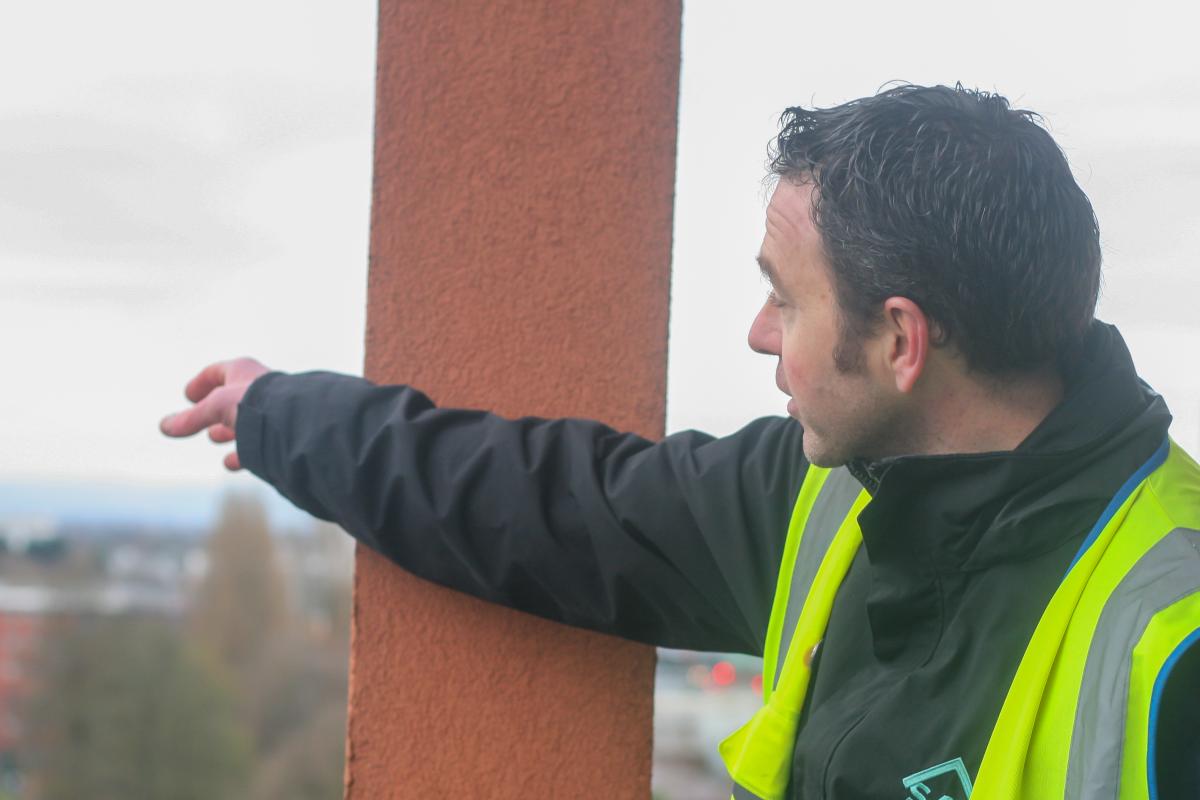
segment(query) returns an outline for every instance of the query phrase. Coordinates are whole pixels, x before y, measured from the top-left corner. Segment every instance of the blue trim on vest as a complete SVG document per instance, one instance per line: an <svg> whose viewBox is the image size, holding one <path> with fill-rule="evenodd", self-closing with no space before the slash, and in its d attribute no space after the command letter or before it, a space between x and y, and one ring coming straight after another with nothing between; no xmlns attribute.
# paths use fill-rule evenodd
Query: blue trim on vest
<svg viewBox="0 0 1200 800"><path fill-rule="evenodd" d="M1185 638L1175 649L1166 660L1155 681L1150 705L1148 738L1147 767L1149 796L1150 800L1158 800L1156 763L1157 723L1162 693L1171 672L1179 658L1194 644L1200 640L1200 628Z"/></svg>
<svg viewBox="0 0 1200 800"><path fill-rule="evenodd" d="M1166 437L1163 442L1151 457L1123 484L1110 501L1082 544L1067 570L1068 574L1083 555L1093 544L1116 512L1142 481L1151 473L1164 463L1170 451L1170 440Z"/></svg>

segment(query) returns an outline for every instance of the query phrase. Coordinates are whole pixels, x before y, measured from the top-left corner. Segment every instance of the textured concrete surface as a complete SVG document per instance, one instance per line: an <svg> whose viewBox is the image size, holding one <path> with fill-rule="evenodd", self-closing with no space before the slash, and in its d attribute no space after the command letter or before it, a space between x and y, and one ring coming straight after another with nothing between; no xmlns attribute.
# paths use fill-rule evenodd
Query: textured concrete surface
<svg viewBox="0 0 1200 800"><path fill-rule="evenodd" d="M671 220L679 63L679 1L581 2L383 0L380 10L374 198L367 335L367 375L377 381L414 383L443 405L485 407L506 415L587 416L651 436L661 435L664 417ZM416 579L361 548L356 571L346 795L353 800L399 797L446 798L646 798L650 793L653 650L494 607Z"/></svg>

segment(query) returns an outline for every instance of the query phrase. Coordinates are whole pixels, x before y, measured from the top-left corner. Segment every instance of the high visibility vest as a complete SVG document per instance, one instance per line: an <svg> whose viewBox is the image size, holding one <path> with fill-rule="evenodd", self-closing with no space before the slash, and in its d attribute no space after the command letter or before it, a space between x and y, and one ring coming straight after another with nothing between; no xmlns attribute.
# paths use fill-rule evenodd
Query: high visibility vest
<svg viewBox="0 0 1200 800"><path fill-rule="evenodd" d="M959 764L963 785L971 800L1017 800L1021 798L1063 798L1069 800L1150 800L1156 799L1154 735L1161 693L1174 662L1200 635L1200 466L1169 440L1122 486L1094 526L1039 621L1020 662L986 748L974 785ZM766 641L763 678L764 704L754 716L720 745L720 753L734 782L733 797L782 800L788 786L799 719L809 682L811 654L824 636L834 597L862 540L857 518L870 497L846 469L808 468L789 527ZM907 790L898 778L897 797Z"/></svg>

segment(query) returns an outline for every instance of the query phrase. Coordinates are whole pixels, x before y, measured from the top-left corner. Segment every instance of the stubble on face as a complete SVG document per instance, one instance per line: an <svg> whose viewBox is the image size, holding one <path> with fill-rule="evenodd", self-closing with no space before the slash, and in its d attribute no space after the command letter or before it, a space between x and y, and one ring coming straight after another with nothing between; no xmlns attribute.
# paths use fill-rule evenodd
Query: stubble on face
<svg viewBox="0 0 1200 800"><path fill-rule="evenodd" d="M913 452L911 442L918 429L906 406L872 377L867 368L867 345L865 339L843 322L839 327L839 338L831 356L844 395L837 414L820 433L806 428L804 442L805 455L812 464L822 467L840 467L853 460L873 461L886 457Z"/></svg>
<svg viewBox="0 0 1200 800"><path fill-rule="evenodd" d="M855 333L842 317L842 312L840 307L838 311L839 323L839 337L832 354L834 365L840 374L850 376L863 374L865 370L865 351L864 342L861 336Z"/></svg>
<svg viewBox="0 0 1200 800"><path fill-rule="evenodd" d="M901 452L897 447L898 434L905 428L903 416L896 407L888 403L878 394L864 393L848 400L838 415L805 428L803 445L806 458L815 466L832 468L842 466L853 460L874 460Z"/></svg>

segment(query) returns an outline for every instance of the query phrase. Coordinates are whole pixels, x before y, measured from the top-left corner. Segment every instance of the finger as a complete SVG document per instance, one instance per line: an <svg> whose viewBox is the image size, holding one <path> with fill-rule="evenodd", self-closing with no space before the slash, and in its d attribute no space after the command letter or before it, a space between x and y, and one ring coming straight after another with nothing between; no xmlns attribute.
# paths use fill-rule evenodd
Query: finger
<svg viewBox="0 0 1200 800"><path fill-rule="evenodd" d="M231 396L229 388L223 387L211 393L195 406L165 417L160 423L160 432L173 437L183 437L190 436L208 427L219 424L225 424L226 406L231 405Z"/></svg>
<svg viewBox="0 0 1200 800"><path fill-rule="evenodd" d="M208 428L208 435L211 441L219 444L233 441L236 437L235 430L227 425L221 423L212 426Z"/></svg>
<svg viewBox="0 0 1200 800"><path fill-rule="evenodd" d="M237 452L233 451L225 456L223 460L224 466L231 471L237 471L241 469L240 461Z"/></svg>
<svg viewBox="0 0 1200 800"><path fill-rule="evenodd" d="M228 362L218 362L209 365L189 381L185 389L185 395L189 401L197 404L211 392L225 383Z"/></svg>

